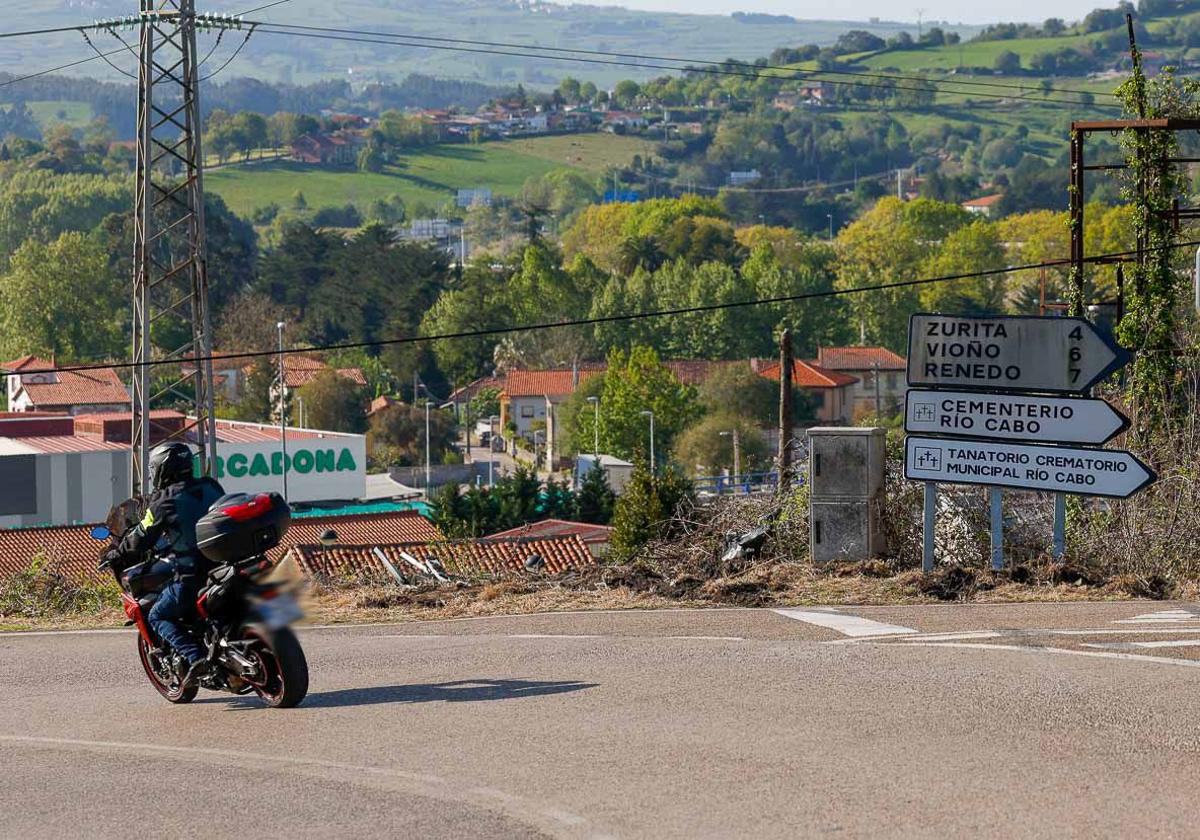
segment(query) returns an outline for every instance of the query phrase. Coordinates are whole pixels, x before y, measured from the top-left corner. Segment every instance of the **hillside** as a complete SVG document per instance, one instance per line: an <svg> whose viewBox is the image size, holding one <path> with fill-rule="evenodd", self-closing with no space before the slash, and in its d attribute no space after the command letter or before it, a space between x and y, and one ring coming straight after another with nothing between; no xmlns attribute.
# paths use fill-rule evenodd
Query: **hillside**
<svg viewBox="0 0 1200 840"><path fill-rule="evenodd" d="M405 157L400 165L387 167L382 173L375 173L313 167L291 162L284 162L228 166L206 174L206 188L222 196L230 208L242 215L272 203L287 207L298 190L311 208L352 204L365 211L371 202L398 194L409 208L421 205L436 209L454 198L455 190L487 187L500 197L516 195L526 180L563 167L574 167L590 174L600 174L610 165L627 165L635 154L646 154L653 145L639 139L600 133L485 143L477 146L459 145L435 146Z"/></svg>
<svg viewBox="0 0 1200 840"><path fill-rule="evenodd" d="M398 4L388 0L349 0L336 4L312 0L293 0L254 16L265 20L450 38L538 44L548 46L673 56L701 62L728 58L751 59L768 53L776 46L806 43L830 44L847 29L865 29L885 38L915 25L883 22L869 24L840 21L754 22L725 16L658 13L627 10L613 6L560 5L502 0L446 0L435 5ZM329 78L397 81L414 71L446 77L536 85L552 85L565 75L586 76L599 84L654 75L655 70L533 58L523 55L498 55L343 42L259 33L223 74L226 78L239 75L300 83ZM128 0L30 0L19 14L10 14L5 29L61 26L128 14L132 7ZM70 34L38 38L0 40L0 65L9 70L35 70L84 58L91 53L78 35ZM251 0L211 0L203 5L208 11L234 13L260 4ZM71 72L112 79L125 78L96 60ZM225 40L211 62L214 70L241 40L241 36ZM102 50L118 45L109 35L96 40ZM128 70L132 59L122 55L113 61ZM960 30L966 38L975 30L967 26Z"/></svg>

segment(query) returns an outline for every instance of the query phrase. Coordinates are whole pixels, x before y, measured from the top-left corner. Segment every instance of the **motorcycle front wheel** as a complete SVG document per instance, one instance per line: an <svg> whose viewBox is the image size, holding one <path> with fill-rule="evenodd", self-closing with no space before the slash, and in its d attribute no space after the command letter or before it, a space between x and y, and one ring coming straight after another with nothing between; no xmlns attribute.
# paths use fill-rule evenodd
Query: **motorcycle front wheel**
<svg viewBox="0 0 1200 840"><path fill-rule="evenodd" d="M268 632L257 627L246 627L242 633L242 639L255 642L246 651L258 667L259 679L246 678L261 699L271 708L292 708L302 702L308 692L309 676L307 662L302 648L295 634L289 628L282 628L273 632Z"/></svg>
<svg viewBox="0 0 1200 840"><path fill-rule="evenodd" d="M143 637L139 635L137 640L139 657L149 679L159 693L170 702L178 704L190 703L196 697L199 687L195 682L183 688L177 680L173 681L166 680L158 672L151 661L151 648Z"/></svg>

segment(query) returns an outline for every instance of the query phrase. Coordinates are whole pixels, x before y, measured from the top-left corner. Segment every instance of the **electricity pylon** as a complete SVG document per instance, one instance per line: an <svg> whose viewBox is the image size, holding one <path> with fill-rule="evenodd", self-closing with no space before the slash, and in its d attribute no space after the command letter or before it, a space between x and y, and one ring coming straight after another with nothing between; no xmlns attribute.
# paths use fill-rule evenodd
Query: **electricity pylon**
<svg viewBox="0 0 1200 840"><path fill-rule="evenodd" d="M194 0L140 0L140 26L134 238L132 421L132 493L147 492L147 460L150 447L150 409L160 400L169 396L174 404L186 407L189 418L178 436L199 447L201 468L207 475L215 465L216 445L206 253L200 117Z"/></svg>

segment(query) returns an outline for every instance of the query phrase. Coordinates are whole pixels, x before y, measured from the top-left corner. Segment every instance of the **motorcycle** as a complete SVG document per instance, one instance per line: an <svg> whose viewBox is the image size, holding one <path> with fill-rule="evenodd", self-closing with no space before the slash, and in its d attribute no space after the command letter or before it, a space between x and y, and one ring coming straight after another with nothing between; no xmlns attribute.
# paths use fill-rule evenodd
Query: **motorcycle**
<svg viewBox="0 0 1200 840"><path fill-rule="evenodd" d="M264 553L278 545L290 523L290 510L284 498L275 493L227 495L216 501L195 528L200 552L214 564L195 602L197 619L189 628L202 643L212 670L197 681L184 684L189 663L157 637L147 620L150 609L174 575L173 565L153 551L141 559L117 565L102 558L100 568L109 568L119 584L127 626L136 626L138 655L149 680L163 697L173 703L191 703L201 687L240 695L257 694L270 708L296 707L307 695L309 676L305 654L290 625L303 616L292 587L271 578L275 565ZM142 502L136 498L113 508L105 524L92 529L91 538L115 545L140 519Z"/></svg>

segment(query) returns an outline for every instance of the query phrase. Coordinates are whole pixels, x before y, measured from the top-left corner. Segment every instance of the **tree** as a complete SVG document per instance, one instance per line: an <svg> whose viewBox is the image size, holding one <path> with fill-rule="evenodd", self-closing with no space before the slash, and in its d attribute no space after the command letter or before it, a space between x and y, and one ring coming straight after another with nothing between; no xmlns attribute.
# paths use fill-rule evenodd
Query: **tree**
<svg viewBox="0 0 1200 840"><path fill-rule="evenodd" d="M649 433L648 417L641 412L652 411L654 416L656 454L666 455L676 435L698 415L694 388L680 383L670 371L660 363L657 355L651 348L634 346L628 353L616 349L609 355L600 404L600 438L602 451L627 459L637 452L648 449ZM579 451L590 451L593 442L577 440Z"/></svg>
<svg viewBox="0 0 1200 840"><path fill-rule="evenodd" d="M947 236L938 252L929 259L922 274L926 276L934 277L1004 269L1006 262L1004 248L994 224L980 220L953 231ZM960 315L995 315L1004 313L1008 277L1002 273L992 275L934 284L924 287L921 294L922 307L928 310Z"/></svg>
<svg viewBox="0 0 1200 840"><path fill-rule="evenodd" d="M331 368L320 372L299 389L299 396L303 403L308 427L324 430L352 433L360 433L366 429L365 407L366 401L364 388Z"/></svg>
<svg viewBox="0 0 1200 840"><path fill-rule="evenodd" d="M214 332L216 349L226 352L245 352L270 350L275 349L277 342L276 324L285 318L286 310L262 292L246 291L234 298L222 311Z"/></svg>
<svg viewBox="0 0 1200 840"><path fill-rule="evenodd" d="M122 354L126 349L122 326L127 318L122 282L110 273L106 254L93 241L80 233L63 233L47 245L32 239L19 247L11 258L8 273L0 277L0 350L7 359L33 353L60 361L93 361L100 358Z"/></svg>
<svg viewBox="0 0 1200 840"><path fill-rule="evenodd" d="M585 475L576 497L579 521L607 526L612 519L616 498L609 484L604 470L598 466L594 466Z"/></svg>
<svg viewBox="0 0 1200 840"><path fill-rule="evenodd" d="M276 368L271 358L261 357L254 360L247 375L241 398L237 403L222 412L236 420L261 423L270 421L278 408L272 392L278 380Z"/></svg>
<svg viewBox="0 0 1200 840"><path fill-rule="evenodd" d="M752 370L748 364L741 362L722 366L715 371L699 386L698 395L699 403L706 414L738 417L754 424L768 426L777 421L779 408L779 387L777 383L762 376Z"/></svg>
<svg viewBox="0 0 1200 840"><path fill-rule="evenodd" d="M999 53L994 60L993 67L998 73L1005 75L1015 75L1021 72L1021 60L1018 54L1010 50L1004 50Z"/></svg>
<svg viewBox="0 0 1200 840"><path fill-rule="evenodd" d="M634 104L641 90L640 86L636 81L630 80L621 80L615 87L613 93L614 100L622 107L629 107Z"/></svg>
<svg viewBox="0 0 1200 840"><path fill-rule="evenodd" d="M733 431L738 433L740 468L743 474L763 469L771 463L772 457L759 426L731 412L711 414L684 430L677 439L674 450L674 458L687 473L711 476L727 468L732 473L734 465ZM779 385L769 382L777 391Z"/></svg>
<svg viewBox="0 0 1200 840"><path fill-rule="evenodd" d="M610 545L610 555L616 562L628 562L636 558L643 546L653 538L669 539L678 529L672 525L672 519L683 506L692 502L695 494L691 482L676 470L668 469L657 475L651 475L645 464L645 457L635 458L635 468L615 506L612 524L614 529Z"/></svg>
<svg viewBox="0 0 1200 840"><path fill-rule="evenodd" d="M838 288L866 288L918 277L922 265L952 231L971 221L970 215L959 206L923 199L906 202L888 196L838 233L839 269L837 283ZM919 293L913 286L880 290L857 296L852 309L860 321L862 338L867 342L878 342L896 350L903 350L907 343L908 317L920 306Z"/></svg>
<svg viewBox="0 0 1200 840"><path fill-rule="evenodd" d="M425 460L425 408L408 405L395 405L376 413L370 418L367 439L368 450L378 462L391 466L409 466L423 464ZM444 454L451 450L457 437L457 431L453 417L446 412L438 410L430 410L430 450L433 464L444 461Z"/></svg>

